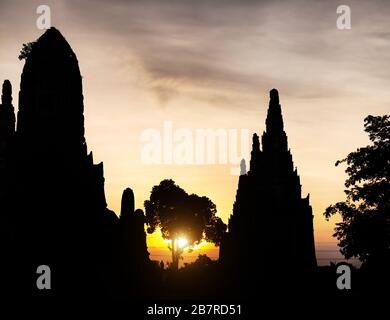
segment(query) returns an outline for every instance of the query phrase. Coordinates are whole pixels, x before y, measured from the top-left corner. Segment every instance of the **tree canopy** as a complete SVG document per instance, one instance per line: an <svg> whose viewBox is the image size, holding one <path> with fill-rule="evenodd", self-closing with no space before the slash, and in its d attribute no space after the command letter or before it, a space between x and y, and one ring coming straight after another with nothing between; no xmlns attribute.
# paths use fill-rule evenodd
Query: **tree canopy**
<svg viewBox="0 0 390 320"><path fill-rule="evenodd" d="M171 245L173 265L177 267L178 259L182 252L181 247L174 243L180 238L185 238L187 242L187 246L191 247L198 243L204 239L219 245L223 235L226 230L226 226L220 218L216 216L217 210L215 204L207 197L194 194L189 194L181 188L171 179L162 180L159 185L153 187L149 200L144 201L146 217L147 228L148 233L153 233L158 226L161 230L163 238L171 240Z"/></svg>
<svg viewBox="0 0 390 320"><path fill-rule="evenodd" d="M346 200L335 204L328 207L324 214L327 219L336 214L341 214L342 222L336 224L334 236L338 239L341 252L346 258L357 257L364 262L371 260L382 261L389 261L390 251L390 115L382 116L369 116L365 118L364 123L365 130L368 134L371 144L365 147L359 148L355 151L350 153L346 158L336 162L336 166L343 163L347 164L346 172L348 176L345 185Z"/></svg>
<svg viewBox="0 0 390 320"><path fill-rule="evenodd" d="M25 44L23 44L22 48L18 57L19 60L27 59L32 49L36 42L29 42Z"/></svg>

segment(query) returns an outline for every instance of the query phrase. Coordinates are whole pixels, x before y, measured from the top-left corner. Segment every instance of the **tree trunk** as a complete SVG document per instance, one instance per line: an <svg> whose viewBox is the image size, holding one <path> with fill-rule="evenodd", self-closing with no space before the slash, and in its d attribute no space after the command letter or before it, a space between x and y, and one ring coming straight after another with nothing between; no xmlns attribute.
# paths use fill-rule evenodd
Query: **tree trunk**
<svg viewBox="0 0 390 320"><path fill-rule="evenodd" d="M176 245L176 240L174 237L171 241L172 253L172 269L174 270L178 270L178 261Z"/></svg>

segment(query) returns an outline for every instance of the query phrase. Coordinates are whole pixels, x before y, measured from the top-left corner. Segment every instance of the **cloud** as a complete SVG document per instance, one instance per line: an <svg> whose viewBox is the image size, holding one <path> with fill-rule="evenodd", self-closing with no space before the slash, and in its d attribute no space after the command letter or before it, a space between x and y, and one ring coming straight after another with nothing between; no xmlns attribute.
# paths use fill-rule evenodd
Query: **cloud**
<svg viewBox="0 0 390 320"><path fill-rule="evenodd" d="M336 8L340 4L336 1L317 2L300 0L293 1L215 0L203 0L199 1L179 0L114 1L108 5L104 0L78 1L53 1L59 9L53 10L54 22L75 29L73 34L86 35L101 46L122 47L123 64L128 64L127 55L136 59L137 69L122 68L138 73L139 85L150 91L163 106L173 99L183 96L232 106L238 101L256 96L272 87L281 88L286 95L304 99L322 98L329 96L347 95L372 86L374 91L381 88L381 83L390 76L389 62L386 56L390 46L388 29L390 24L384 13L390 5L382 1L375 1L368 4L364 1L352 1L352 31L341 31L336 28ZM65 36L68 30L64 29ZM61 10L59 15L56 10Z"/></svg>

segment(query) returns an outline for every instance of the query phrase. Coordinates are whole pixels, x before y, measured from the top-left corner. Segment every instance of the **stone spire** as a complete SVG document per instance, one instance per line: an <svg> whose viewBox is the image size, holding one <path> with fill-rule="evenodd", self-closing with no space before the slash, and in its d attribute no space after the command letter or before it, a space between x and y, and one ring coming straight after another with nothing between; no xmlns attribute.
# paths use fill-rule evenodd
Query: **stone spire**
<svg viewBox="0 0 390 320"><path fill-rule="evenodd" d="M0 106L0 139L6 139L13 135L15 131L15 119L14 108L12 104L12 88L11 84L9 80L4 80L2 88L2 93L1 97L2 103Z"/></svg>
<svg viewBox="0 0 390 320"><path fill-rule="evenodd" d="M131 188L127 188L123 191L121 205L120 221L119 236L121 240L119 244L120 258L122 262L122 268L124 282L121 285L124 291L137 295L143 287L145 283L144 273L149 263L149 255L147 248L146 233L144 227L144 223L145 219L143 211L140 209L134 210L134 194Z"/></svg>
<svg viewBox="0 0 390 320"><path fill-rule="evenodd" d="M246 168L246 164L245 159L242 159L240 163L240 175L246 175L247 171Z"/></svg>
<svg viewBox="0 0 390 320"><path fill-rule="evenodd" d="M251 275L252 264L247 264L247 257L252 255L251 245L256 242L262 243L262 250L261 259L252 273L260 276L262 285L267 281L269 272L280 268L280 274L288 275L284 268L287 260L290 264L289 268L295 272L313 271L316 265L312 210L308 199L301 199L301 187L299 177L293 165L292 156L287 145L287 136L285 132L278 92L275 88L270 93L270 98L266 122L266 129L262 136L261 149L258 135L254 133L250 163L250 171L245 175L240 176L232 215L229 219L229 228L224 240L221 245L220 258L223 264L237 270L242 276L243 283L254 283L253 278L245 278L246 274ZM273 282L268 284L273 286Z"/></svg>
<svg viewBox="0 0 390 320"><path fill-rule="evenodd" d="M40 148L46 150L50 146L54 145L62 156L68 158L79 158L84 155L85 151L83 104L82 81L77 58L67 41L58 30L52 27L43 34L35 43L26 60L21 77L17 129L21 142L25 145L32 145L35 150Z"/></svg>
<svg viewBox="0 0 390 320"><path fill-rule="evenodd" d="M283 131L283 122L281 110L281 107L279 103L279 97L277 89L272 89L270 92L270 98L269 105L266 122L266 126L267 132L278 132Z"/></svg>
<svg viewBox="0 0 390 320"><path fill-rule="evenodd" d="M255 174L258 170L259 164L259 159L261 158L261 154L259 136L255 133L253 134L252 143L252 147L250 163L250 169L251 173Z"/></svg>
<svg viewBox="0 0 390 320"><path fill-rule="evenodd" d="M266 130L263 134L262 139L262 150L265 152L275 153L283 152L287 151L288 147L287 140L287 136L284 130L283 117L282 118L281 106L279 102L279 95L277 89L272 89L270 92L270 98L266 121Z"/></svg>
<svg viewBox="0 0 390 320"><path fill-rule="evenodd" d="M135 204L134 198L134 194L131 188L127 188L123 191L121 203L121 207L120 218L122 219L126 217L132 216L134 214Z"/></svg>
<svg viewBox="0 0 390 320"><path fill-rule="evenodd" d="M3 83L2 90L2 104L5 105L11 105L12 103L12 88L11 84L9 80L5 80Z"/></svg>
<svg viewBox="0 0 390 320"><path fill-rule="evenodd" d="M255 133L254 135L253 133L252 142L252 150L253 152L260 151L260 147L259 136Z"/></svg>

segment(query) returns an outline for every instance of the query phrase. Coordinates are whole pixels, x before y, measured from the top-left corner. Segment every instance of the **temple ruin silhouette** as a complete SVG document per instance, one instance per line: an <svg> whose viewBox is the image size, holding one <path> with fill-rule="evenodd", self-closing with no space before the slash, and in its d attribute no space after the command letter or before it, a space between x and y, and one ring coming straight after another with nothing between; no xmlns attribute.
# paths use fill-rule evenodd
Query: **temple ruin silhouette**
<svg viewBox="0 0 390 320"><path fill-rule="evenodd" d="M303 273L313 271L316 265L312 209L309 202L309 195L302 199L300 178L294 166L284 127L278 91L274 88L270 92L270 99L266 122L266 129L262 136L262 147L260 147L259 135L254 134L250 162L250 168L247 173L244 159L241 163L241 172L238 183L238 187L232 213L228 223L228 231L221 245L220 252L220 261L235 273L243 276L256 274L261 275L266 279L270 274L279 272L287 277L286 265L290 266L288 271ZM238 281L252 281L239 278ZM252 263L251 258L256 259L256 263Z"/></svg>
<svg viewBox="0 0 390 320"><path fill-rule="evenodd" d="M7 79L3 82L0 110L0 199L1 225L0 240L5 263L1 264L1 273L8 275L2 284L9 296L31 295L31 291L38 296L47 294L76 299L112 298L137 299L151 297L178 296L162 281L164 269L150 262L147 246L143 211L134 207L134 193L129 187L123 191L120 216L107 208L105 195L103 163L94 164L92 152L88 152L84 132L84 110L82 80L76 55L60 32L52 27L28 48L32 50L25 53L26 60L21 77L17 122L12 101L12 85ZM213 265L208 279L200 272L198 291L200 296L224 295L226 290L235 291L237 282L244 283L243 290L251 289L246 285L255 277L264 276L288 264L300 272L311 271L316 267L313 227L313 218L309 197L301 198L301 184L288 147L277 89L270 92L270 102L261 149L258 135L254 135L249 172L242 160L237 193L232 215L229 220L229 228L221 244L219 264ZM52 279L53 289L49 292L39 292L36 287L36 268L41 265L48 265L53 271ZM187 273L186 280L195 286L191 274ZM179 285L186 290L188 286L186 282Z"/></svg>
<svg viewBox="0 0 390 320"><path fill-rule="evenodd" d="M68 43L58 30L52 27L35 42L27 56L21 77L16 131L11 83L4 80L0 110L0 207L2 222L1 240L8 263L5 267L10 279L9 289L18 295L36 290L36 270L39 265L48 265L53 271L53 293L71 293L72 297L94 296L104 297L117 290L122 279L135 278L131 273L136 273L150 262L146 246L146 235L143 229L144 223L142 210L134 211L134 196L130 188L125 191L120 220L115 213L107 208L104 187L103 163L94 164L92 152L88 153L84 133L84 109L81 74L76 56ZM127 253L135 264L125 270L118 270L124 256L122 243L125 237L130 238L132 249ZM132 197L130 204L126 197Z"/></svg>

